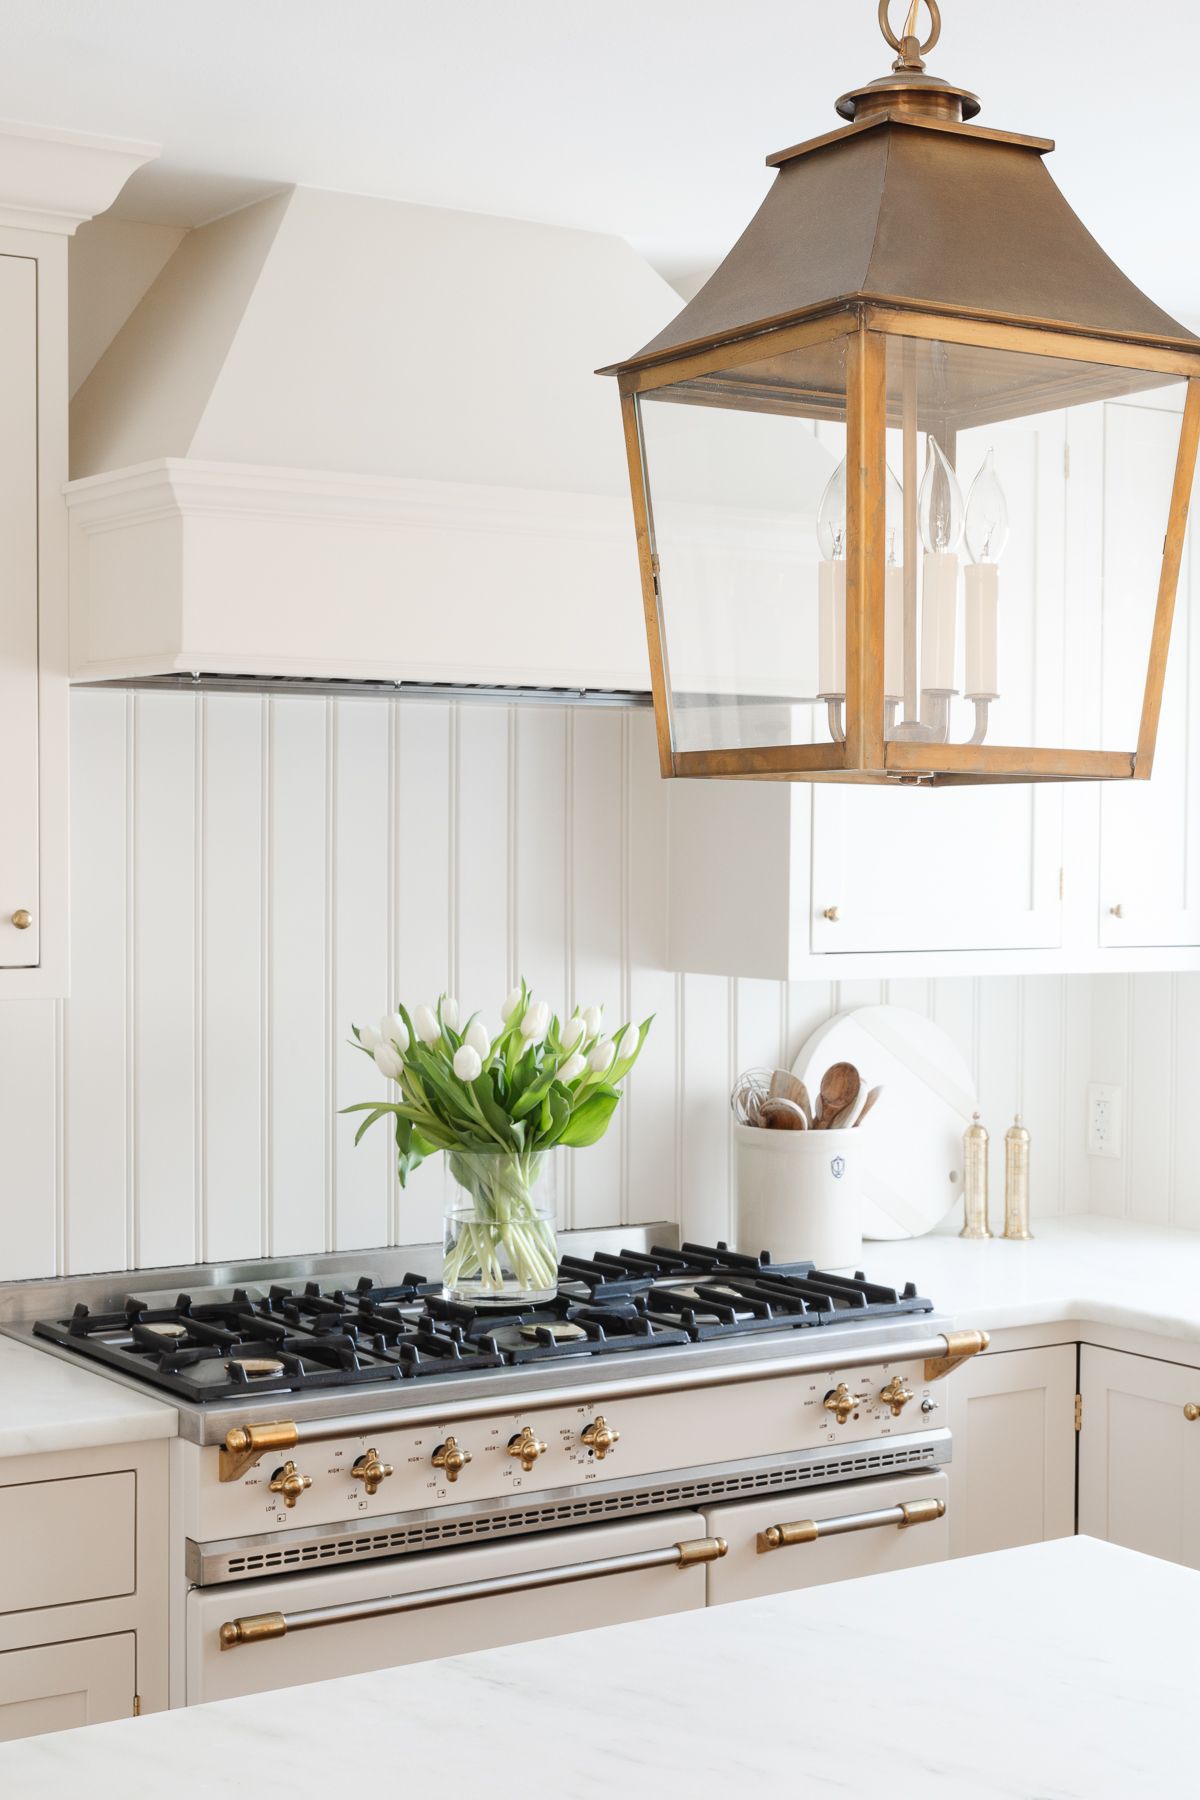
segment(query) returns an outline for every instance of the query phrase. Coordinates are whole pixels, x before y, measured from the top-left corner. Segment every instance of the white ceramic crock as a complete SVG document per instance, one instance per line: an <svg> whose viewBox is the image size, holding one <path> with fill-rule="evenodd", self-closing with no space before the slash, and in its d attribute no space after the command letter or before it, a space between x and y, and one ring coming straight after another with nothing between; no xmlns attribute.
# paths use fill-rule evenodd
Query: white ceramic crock
<svg viewBox="0 0 1200 1800"><path fill-rule="evenodd" d="M747 1253L767 1248L775 1261L811 1260L820 1268L833 1269L857 1267L862 1251L860 1212L853 1180L854 1157L862 1141L854 1130L808 1131L777 1131L734 1124L737 1153L737 1249Z"/></svg>

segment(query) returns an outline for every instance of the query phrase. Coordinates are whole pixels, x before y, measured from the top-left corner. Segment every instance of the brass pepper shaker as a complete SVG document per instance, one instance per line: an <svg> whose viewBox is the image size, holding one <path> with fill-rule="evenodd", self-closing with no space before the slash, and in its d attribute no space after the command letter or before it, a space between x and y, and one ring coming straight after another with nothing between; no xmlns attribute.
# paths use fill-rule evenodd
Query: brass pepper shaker
<svg viewBox="0 0 1200 1800"><path fill-rule="evenodd" d="M1005 1135L1005 1214L1004 1235L1005 1239L1030 1240L1033 1235L1029 1228L1030 1206L1029 1170L1030 1166L1030 1132L1023 1126L1019 1113Z"/></svg>
<svg viewBox="0 0 1200 1800"><path fill-rule="evenodd" d="M970 1239L989 1239L993 1237L989 1223L988 1151L989 1135L982 1123L979 1112L974 1112L972 1124L964 1131L964 1224L959 1237Z"/></svg>

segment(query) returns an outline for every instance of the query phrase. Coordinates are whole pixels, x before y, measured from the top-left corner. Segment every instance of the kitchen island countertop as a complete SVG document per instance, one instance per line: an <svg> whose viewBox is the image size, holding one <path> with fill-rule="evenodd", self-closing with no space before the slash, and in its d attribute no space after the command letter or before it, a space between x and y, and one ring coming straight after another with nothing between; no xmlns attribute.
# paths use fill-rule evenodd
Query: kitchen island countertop
<svg viewBox="0 0 1200 1800"><path fill-rule="evenodd" d="M1200 1599L1200 1574L1087 1539L1071 1539L785 1595L57 1734L0 1747L0 1791L20 1796L80 1789L96 1800L144 1792L200 1800L243 1786L262 1798L346 1789L369 1773L382 1790L437 1793L466 1782L502 1800L544 1791L561 1800L659 1800L665 1792L705 1800L759 1792L865 1800L1123 1800L1190 1793L1194 1785L1194 1705L1200 1650L1192 1620Z"/></svg>

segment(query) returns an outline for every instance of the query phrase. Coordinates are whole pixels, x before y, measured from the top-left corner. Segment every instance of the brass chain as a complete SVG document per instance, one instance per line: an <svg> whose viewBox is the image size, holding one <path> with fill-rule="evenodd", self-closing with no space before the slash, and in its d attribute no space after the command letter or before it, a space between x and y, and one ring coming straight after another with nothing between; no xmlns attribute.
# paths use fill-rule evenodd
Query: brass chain
<svg viewBox="0 0 1200 1800"><path fill-rule="evenodd" d="M898 37L890 25L891 0L879 0L878 16L881 32L889 46L907 63L912 64L914 49L916 62L935 47L941 35L941 15L937 0L911 0L902 38ZM922 43L917 43L916 33L922 3L927 6L931 20L931 28L928 38Z"/></svg>

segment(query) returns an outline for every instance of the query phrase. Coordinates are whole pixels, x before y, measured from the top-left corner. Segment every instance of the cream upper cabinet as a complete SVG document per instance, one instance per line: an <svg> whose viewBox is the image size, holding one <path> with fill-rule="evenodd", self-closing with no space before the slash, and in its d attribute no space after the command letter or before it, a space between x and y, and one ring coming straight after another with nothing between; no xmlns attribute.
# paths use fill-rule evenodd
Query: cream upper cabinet
<svg viewBox="0 0 1200 1800"><path fill-rule="evenodd" d="M39 830L39 796L42 772L39 745L38 430L37 261L30 257L0 253L0 970L37 968L43 948Z"/></svg>
<svg viewBox="0 0 1200 1800"><path fill-rule="evenodd" d="M954 1444L950 1470L950 1555L978 1554L1073 1535L1075 1528L1075 1446L1076 1345L1072 1343L1043 1348L986 1354L955 1370L947 1385Z"/></svg>
<svg viewBox="0 0 1200 1800"><path fill-rule="evenodd" d="M1178 1364L1083 1345L1081 1353L1082 1428L1080 1438L1080 1533L1200 1569L1200 1417L1191 1420L1184 1408L1200 1405L1200 1371Z"/></svg>
<svg viewBox="0 0 1200 1800"><path fill-rule="evenodd" d="M1200 735L1193 722L1200 691L1200 560L1190 539L1182 573L1153 775L1149 781L968 787L931 792L822 783L674 781L670 785L669 966L694 972L791 979L913 974L1200 968ZM1003 427L961 439L957 458L965 482L993 446L1002 465L1014 531L1002 568L1001 688L1032 696L1027 715L1007 718L1005 742L1030 726L1034 740L1128 748L1146 680L1147 621L1164 524L1162 505L1179 437L1174 398L1162 401L1115 402L1047 418L1036 433ZM1100 594L1102 630L1092 623Z"/></svg>
<svg viewBox="0 0 1200 1800"><path fill-rule="evenodd" d="M68 240L80 223L108 207L133 170L155 153L154 146L0 123L0 999L62 996L67 988L68 826L68 519L63 491L68 477Z"/></svg>

